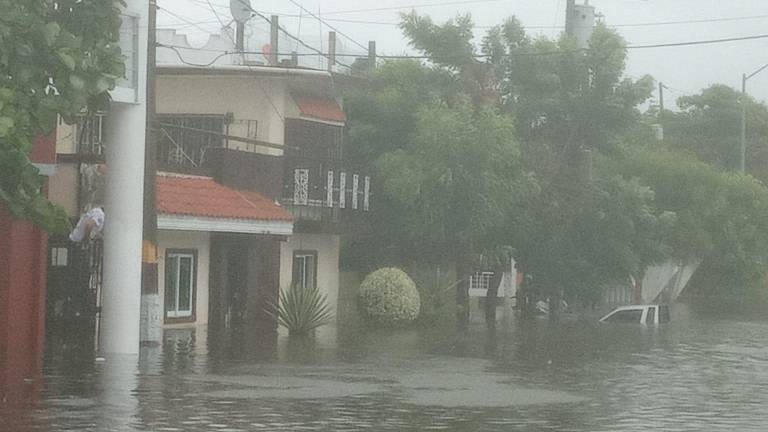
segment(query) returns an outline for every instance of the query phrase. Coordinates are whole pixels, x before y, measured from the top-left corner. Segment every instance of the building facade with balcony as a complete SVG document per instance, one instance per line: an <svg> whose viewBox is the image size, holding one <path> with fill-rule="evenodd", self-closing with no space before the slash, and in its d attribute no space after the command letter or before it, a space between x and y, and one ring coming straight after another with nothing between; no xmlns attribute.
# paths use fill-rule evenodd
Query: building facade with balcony
<svg viewBox="0 0 768 432"><path fill-rule="evenodd" d="M181 65L160 65L157 70L158 160L161 170L207 175L228 186L252 190L274 200L293 216L293 231L280 242L279 287L284 290L296 284L302 287L317 287L326 294L331 305L337 307L339 283L339 259L342 237L370 208L370 178L364 173L346 166L342 155L342 138L345 118L332 76L329 72L289 67L245 66L232 65L198 68Z"/></svg>

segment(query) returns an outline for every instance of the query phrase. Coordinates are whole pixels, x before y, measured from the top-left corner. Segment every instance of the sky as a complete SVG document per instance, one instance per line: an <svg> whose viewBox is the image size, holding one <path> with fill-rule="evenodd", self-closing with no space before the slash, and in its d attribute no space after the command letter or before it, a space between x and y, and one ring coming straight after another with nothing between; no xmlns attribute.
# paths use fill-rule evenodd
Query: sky
<svg viewBox="0 0 768 432"><path fill-rule="evenodd" d="M252 8L267 15L278 14L281 25L308 44L324 51L330 24L339 32L338 51L353 54L365 53L359 45L366 46L369 40L376 40L378 54L416 54L396 26L399 13L414 10L440 23L461 14L470 14L476 26L475 35L478 41L489 26L502 23L505 18L514 15L528 28L529 33L554 37L563 31L566 0L251 0ZM768 34L768 0L590 0L592 4L608 26L614 26L630 45L639 45L707 40ZM740 89L742 73L749 74L768 63L768 38L706 45L629 50L626 75L636 78L649 74L666 86L664 97L667 109L680 95L696 93L714 83L722 83ZM193 46L202 46L210 33L218 33L223 24L230 24L229 0L158 0L158 27L177 29L179 33L185 33ZM268 24L257 16L247 23L248 44L253 47L268 42ZM768 101L768 69L748 80L747 92L759 100ZM325 24L310 16L307 11L326 20ZM707 22L678 22L707 20Z"/></svg>

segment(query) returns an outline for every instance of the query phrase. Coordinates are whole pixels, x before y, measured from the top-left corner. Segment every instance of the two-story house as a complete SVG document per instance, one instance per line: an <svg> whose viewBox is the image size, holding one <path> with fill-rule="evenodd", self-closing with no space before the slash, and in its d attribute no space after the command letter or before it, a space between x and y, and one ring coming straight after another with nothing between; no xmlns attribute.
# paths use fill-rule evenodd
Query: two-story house
<svg viewBox="0 0 768 432"><path fill-rule="evenodd" d="M342 136L345 118L334 87L333 77L329 72L289 67L225 65L202 68L174 65L160 65L157 70L158 153L161 169L168 171L206 172L225 185L256 191L276 201L293 215L293 233L280 241L279 285L282 290L296 284L302 287L319 287L335 309L337 303L339 283L339 258L342 232L355 216L368 211L370 206L370 178L343 165ZM181 239L163 235L161 230L160 250L177 249ZM217 305L226 300L211 298L210 313L222 313ZM231 319L226 311L224 321Z"/></svg>

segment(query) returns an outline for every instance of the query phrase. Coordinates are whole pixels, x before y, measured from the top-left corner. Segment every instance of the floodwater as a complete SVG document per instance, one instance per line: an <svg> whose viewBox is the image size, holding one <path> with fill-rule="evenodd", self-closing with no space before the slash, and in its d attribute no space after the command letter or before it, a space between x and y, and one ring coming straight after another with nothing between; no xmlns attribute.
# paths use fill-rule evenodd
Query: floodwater
<svg viewBox="0 0 768 432"><path fill-rule="evenodd" d="M656 328L627 325L596 324L593 319L566 319L554 325L544 320L501 322L493 332L480 322L463 332L407 329L383 331L348 326L324 329L313 339L291 339L282 335L273 343L259 343L248 337L227 343L202 332L168 331L164 348L143 348L140 359L114 357L102 362L60 354L49 358L43 385L37 403L1 412L0 430L9 432L56 431L389 431L418 430L472 431L724 431L763 431L768 429L768 321L715 317L676 306L672 323Z"/></svg>

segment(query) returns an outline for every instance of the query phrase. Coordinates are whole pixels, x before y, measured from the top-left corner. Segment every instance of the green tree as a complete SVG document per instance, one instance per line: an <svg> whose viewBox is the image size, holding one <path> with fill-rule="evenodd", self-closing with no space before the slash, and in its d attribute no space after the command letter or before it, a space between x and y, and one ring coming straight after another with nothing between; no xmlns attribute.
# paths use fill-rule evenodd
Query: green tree
<svg viewBox="0 0 768 432"><path fill-rule="evenodd" d="M740 167L741 94L732 88L721 84L715 84L695 95L680 97L677 102L681 112L664 111L662 120L665 130L665 143L669 148L692 155L702 161L722 169L734 171ZM768 182L768 107L747 96L747 153L746 158L748 171L764 182Z"/></svg>
<svg viewBox="0 0 768 432"><path fill-rule="evenodd" d="M67 231L69 224L64 211L49 202L41 192L45 180L30 162L28 156L35 136L50 132L55 126L58 114L69 123L84 110L104 109L108 106L109 98L108 92L126 72L119 46L119 0L0 0L0 86L0 199L14 216L29 219L46 229L57 232Z"/></svg>
<svg viewBox="0 0 768 432"><path fill-rule="evenodd" d="M768 211L768 189L752 176L725 172L691 157L667 151L653 151L643 150L630 153L618 161L617 171L636 176L655 191L657 208L676 213L676 224L668 235L673 257L683 260L695 258L702 260L696 283L691 285L701 294L740 298L756 295L761 286L765 270L768 265L768 221L765 217Z"/></svg>
<svg viewBox="0 0 768 432"><path fill-rule="evenodd" d="M475 106L456 77L442 69L434 69L409 61L387 63L373 75L368 86L347 95L345 106L349 115L348 153L370 163L377 206L374 218L376 251L386 251L399 260L419 259L425 262L454 261L461 275L469 274L476 256L493 250L501 239L497 234L511 212L520 207L521 199L533 186L531 179L523 172L519 163L520 156L511 119L491 107ZM458 289L462 317L466 317L467 283L462 283Z"/></svg>

